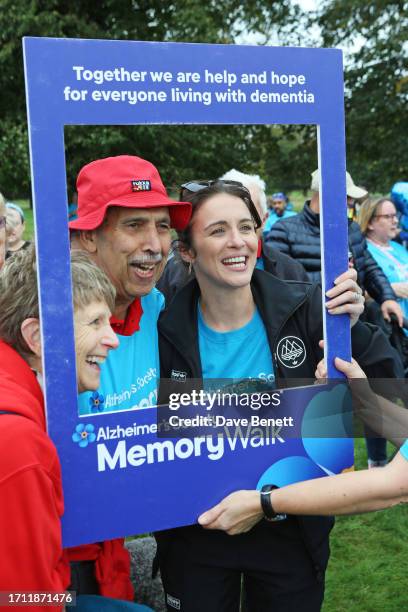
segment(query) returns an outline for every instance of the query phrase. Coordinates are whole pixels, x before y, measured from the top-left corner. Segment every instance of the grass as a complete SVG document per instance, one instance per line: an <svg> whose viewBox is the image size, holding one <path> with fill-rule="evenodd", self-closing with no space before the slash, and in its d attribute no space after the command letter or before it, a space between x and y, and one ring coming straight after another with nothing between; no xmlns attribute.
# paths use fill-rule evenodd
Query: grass
<svg viewBox="0 0 408 612"><path fill-rule="evenodd" d="M311 198L309 190L306 194L302 191L293 191L287 193L289 200L293 205L295 211L300 213L306 200ZM376 199L382 197L387 197L387 194L371 193L370 196L371 198Z"/></svg>
<svg viewBox="0 0 408 612"><path fill-rule="evenodd" d="M338 517L331 538L331 556L327 573L326 594L323 612L336 612L343 610L350 612L391 612L407 609L407 594L404 585L408 556L407 536L408 532L408 513L407 506L399 506L385 511L356 516ZM364 440L356 439L355 445L356 469L366 468L366 457ZM389 445L389 457L393 451L393 447Z"/></svg>
<svg viewBox="0 0 408 612"><path fill-rule="evenodd" d="M309 196L305 195L303 191L293 191L287 193L289 200L293 205L293 207L296 212L300 212L302 210L304 203L306 199L310 199Z"/></svg>
<svg viewBox="0 0 408 612"><path fill-rule="evenodd" d="M331 536L331 556L326 578L326 594L323 612L394 612L407 609L408 598L405 586L405 576L408 565L408 508L401 506L384 511L364 515L338 518ZM356 469L366 468L366 456L364 440L357 439L355 443ZM25 239L31 239L33 235L33 217L27 201L17 201L24 208L26 215L26 226ZM302 192L294 192L289 195L296 209L300 211L306 198ZM391 446L388 455L392 454Z"/></svg>
<svg viewBox="0 0 408 612"><path fill-rule="evenodd" d="M13 202L21 206L24 212L25 218L25 229L23 239L28 240L33 240L34 236L34 228L33 211L30 209L28 200L13 200Z"/></svg>

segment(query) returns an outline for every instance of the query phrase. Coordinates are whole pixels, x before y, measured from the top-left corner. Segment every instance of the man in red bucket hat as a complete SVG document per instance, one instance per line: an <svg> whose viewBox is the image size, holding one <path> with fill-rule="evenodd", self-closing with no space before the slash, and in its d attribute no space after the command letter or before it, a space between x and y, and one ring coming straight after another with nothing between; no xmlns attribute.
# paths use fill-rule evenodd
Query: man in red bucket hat
<svg viewBox="0 0 408 612"><path fill-rule="evenodd" d="M70 230L75 230L74 246L87 251L96 264L106 272L116 289L116 299L111 324L120 341L116 358L101 362L96 355L90 359L89 367L101 369L101 385L96 392L79 394L79 411L81 415L106 413L150 407L156 405L159 370L157 320L164 305L164 298L155 286L164 268L171 243L171 228L182 231L187 225L191 215L191 204L170 200L155 165L137 156L122 155L93 161L81 169L77 179L78 204L77 218L69 223ZM133 591L130 579L130 565L128 553L123 546L122 539L68 549L72 570L72 588L80 592L99 594L109 597L133 600Z"/></svg>

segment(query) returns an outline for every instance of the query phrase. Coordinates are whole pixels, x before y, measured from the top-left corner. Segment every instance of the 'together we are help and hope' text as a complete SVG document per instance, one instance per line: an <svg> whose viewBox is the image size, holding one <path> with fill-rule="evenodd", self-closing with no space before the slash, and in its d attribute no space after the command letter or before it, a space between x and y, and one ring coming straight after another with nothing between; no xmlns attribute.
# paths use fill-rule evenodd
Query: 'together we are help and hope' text
<svg viewBox="0 0 408 612"><path fill-rule="evenodd" d="M308 89L307 77L303 74L291 74L281 73L275 70L264 70L252 73L238 73L223 69L217 72L206 69L200 72L173 72L166 70L129 70L122 66L105 69L91 69L84 66L72 66L75 85L67 85L62 89L65 102L93 102L97 104L110 103L125 103L131 105L147 103L163 103L170 102L174 104L192 103L207 106L214 104L314 104L316 95ZM122 84L131 84L133 88L123 88ZM202 86L212 86L208 90Z"/></svg>

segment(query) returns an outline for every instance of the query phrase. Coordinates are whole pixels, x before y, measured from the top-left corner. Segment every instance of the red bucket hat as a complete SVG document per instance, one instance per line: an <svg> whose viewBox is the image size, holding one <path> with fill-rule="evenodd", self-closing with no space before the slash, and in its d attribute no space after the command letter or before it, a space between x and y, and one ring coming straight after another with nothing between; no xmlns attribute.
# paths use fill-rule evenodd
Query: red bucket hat
<svg viewBox="0 0 408 612"><path fill-rule="evenodd" d="M191 204L186 202L179 202L171 200L168 196L159 174L154 165L140 157L123 155L96 160L83 167L79 173L77 180L78 203L77 218L69 223L69 229L86 230L94 230L102 224L108 207L115 206L133 208L149 208L168 207L171 221L171 226L177 230L184 230L191 218Z"/></svg>

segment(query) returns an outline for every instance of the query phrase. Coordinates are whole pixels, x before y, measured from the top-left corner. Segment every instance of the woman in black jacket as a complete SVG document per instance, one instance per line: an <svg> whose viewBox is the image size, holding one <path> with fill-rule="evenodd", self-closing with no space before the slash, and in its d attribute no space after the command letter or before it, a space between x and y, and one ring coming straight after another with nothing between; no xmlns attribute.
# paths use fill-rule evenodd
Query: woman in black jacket
<svg viewBox="0 0 408 612"><path fill-rule="evenodd" d="M166 402L170 392L211 387L213 379L228 379L234 383L247 378L267 380L273 387L285 379L312 378L321 354L318 343L322 335L321 295L318 287L307 282L283 281L261 270L254 270L258 245L256 232L260 219L248 192L241 184L227 181L211 181L184 185L194 209L190 225L180 237L180 255L194 268L195 278L179 291L162 317L159 326L161 361L160 403ZM328 558L328 534L332 525L332 519L290 517L273 525L263 520L250 532L231 539L224 533L206 531L197 525L157 533L158 555L168 610L233 612L239 610L243 574L247 610L314 611L320 610L324 589L324 573ZM354 271L347 271L329 293L330 300L326 305L330 314L349 312L353 325L364 307L361 292L353 279ZM358 323L353 327L354 342L361 359L370 359L374 351L381 350L383 340L374 329Z"/></svg>

